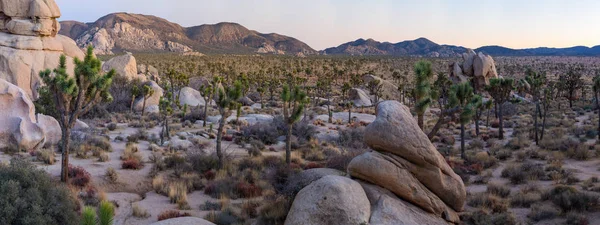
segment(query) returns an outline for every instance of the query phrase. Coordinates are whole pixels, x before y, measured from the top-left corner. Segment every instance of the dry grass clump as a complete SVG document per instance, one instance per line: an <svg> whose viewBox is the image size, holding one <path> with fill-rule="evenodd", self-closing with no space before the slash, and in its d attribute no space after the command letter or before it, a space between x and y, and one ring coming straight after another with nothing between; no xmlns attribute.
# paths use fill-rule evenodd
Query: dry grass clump
<svg viewBox="0 0 600 225"><path fill-rule="evenodd" d="M545 204L539 203L531 206L531 210L527 217L533 221L537 222L538 221L547 220L555 218L559 216L560 214L560 210L553 206L549 204Z"/></svg>
<svg viewBox="0 0 600 225"><path fill-rule="evenodd" d="M160 221L175 218L180 217L184 217L191 216L191 214L187 213L182 213L178 211L174 210L168 210L160 213L157 218L159 222Z"/></svg>
<svg viewBox="0 0 600 225"><path fill-rule="evenodd" d="M116 183L118 181L118 177L119 177L117 172L114 168L110 167L108 168L107 168L105 176L108 181L112 183Z"/></svg>
<svg viewBox="0 0 600 225"><path fill-rule="evenodd" d="M134 217L141 218L149 218L151 215L146 209L142 208L136 203L135 202L132 206L132 214Z"/></svg>
<svg viewBox="0 0 600 225"><path fill-rule="evenodd" d="M507 211L508 209L508 202L507 200L495 195L487 193L478 193L468 197L467 203L469 206L476 207L480 207L491 211L495 213L502 213Z"/></svg>
<svg viewBox="0 0 600 225"><path fill-rule="evenodd" d="M182 182L173 182L175 183L170 183L168 186L168 196L171 202L171 203L175 203L178 205L179 209L185 210L190 208L188 204L187 197L187 193L188 189L186 184Z"/></svg>
<svg viewBox="0 0 600 225"><path fill-rule="evenodd" d="M498 196L498 197L505 198L509 196L511 192L510 188L503 186L499 184L493 184L493 183L487 185L487 193Z"/></svg>
<svg viewBox="0 0 600 225"><path fill-rule="evenodd" d="M142 156L139 152L138 146L134 143L128 142L124 151L120 158L123 160L122 167L124 169L128 169L137 170L142 168L143 166Z"/></svg>
<svg viewBox="0 0 600 225"><path fill-rule="evenodd" d="M43 150L39 150L34 153L36 157L37 160L44 163L48 165L52 165L56 162L54 150L50 149L41 149Z"/></svg>

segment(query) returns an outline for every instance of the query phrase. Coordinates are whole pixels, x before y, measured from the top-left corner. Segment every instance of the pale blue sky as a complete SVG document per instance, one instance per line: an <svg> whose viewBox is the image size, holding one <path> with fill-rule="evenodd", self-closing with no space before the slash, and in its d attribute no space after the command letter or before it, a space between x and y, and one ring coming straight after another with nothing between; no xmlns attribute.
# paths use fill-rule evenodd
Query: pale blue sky
<svg viewBox="0 0 600 225"><path fill-rule="evenodd" d="M579 45L590 46L600 45L600 1L595 0L391 0L223 0L57 0L62 12L62 20L76 20L86 22L92 22L104 15L114 12L125 12L155 15L186 26L224 22L237 22L250 29L265 33L273 32L298 38L318 50L361 38L371 38L381 41L396 42L424 37L440 44L451 44L475 48L485 45L499 45L515 48L521 48L545 46L552 47L567 47Z"/></svg>

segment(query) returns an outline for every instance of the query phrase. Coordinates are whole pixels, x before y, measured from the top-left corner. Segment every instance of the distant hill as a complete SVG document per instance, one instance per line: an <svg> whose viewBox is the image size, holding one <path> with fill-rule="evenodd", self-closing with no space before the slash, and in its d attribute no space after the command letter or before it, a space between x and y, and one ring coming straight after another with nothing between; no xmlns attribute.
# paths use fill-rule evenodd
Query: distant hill
<svg viewBox="0 0 600 225"><path fill-rule="evenodd" d="M425 38L420 38L415 40L396 43L383 42L379 42L372 39L361 39L351 42L345 43L339 46L325 49L320 53L331 55L381 55L404 56L448 57L452 57L459 56L466 51L466 47L447 45L439 45ZM591 48L582 46L567 48L548 48L544 47L525 49L513 49L500 46L485 46L474 50L477 52L482 52L494 56L600 56L600 46L596 46Z"/></svg>
<svg viewBox="0 0 600 225"><path fill-rule="evenodd" d="M92 23L85 23L74 21L62 21L60 34L68 36L75 40L80 47L84 47L90 44L94 45L98 54L111 54L124 51L137 52L179 52L183 53L190 52L215 53L244 54L255 53L286 54L300 54L308 55L318 53L306 44L294 38L278 34L265 34L250 30L240 24L232 23L220 23L212 25L202 25L187 28L155 16L124 13L113 13L105 16Z"/></svg>

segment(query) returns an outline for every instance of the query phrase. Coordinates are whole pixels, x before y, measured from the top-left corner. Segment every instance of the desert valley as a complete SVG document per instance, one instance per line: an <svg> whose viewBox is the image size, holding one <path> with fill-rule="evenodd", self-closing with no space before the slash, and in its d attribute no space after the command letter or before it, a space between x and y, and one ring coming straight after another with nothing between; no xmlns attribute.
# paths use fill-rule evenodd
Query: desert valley
<svg viewBox="0 0 600 225"><path fill-rule="evenodd" d="M60 20L64 13L55 0L0 0L0 189L0 225L182 225L187 224L210 225L435 225L600 224L600 47L536 48L515 49L499 46L468 47L438 44L426 38L391 43L362 38L318 51L297 38L276 33L261 33L233 21L186 27L157 16L129 13L110 13L92 22Z"/></svg>

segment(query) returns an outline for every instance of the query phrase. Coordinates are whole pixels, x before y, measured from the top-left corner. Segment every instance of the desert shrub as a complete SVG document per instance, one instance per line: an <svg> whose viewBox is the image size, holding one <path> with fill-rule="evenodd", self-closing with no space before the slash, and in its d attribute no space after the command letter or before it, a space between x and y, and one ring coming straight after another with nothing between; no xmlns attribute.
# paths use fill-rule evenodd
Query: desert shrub
<svg viewBox="0 0 600 225"><path fill-rule="evenodd" d="M509 212L497 213L491 213L481 210L468 214L462 219L465 224L474 225L513 225L517 224L516 219L513 214Z"/></svg>
<svg viewBox="0 0 600 225"><path fill-rule="evenodd" d="M187 185L181 182L175 182L168 185L168 196L172 204L173 203L177 203L180 208L180 209L185 208L189 208L187 199L187 192L188 190ZM186 206L188 207L183 207Z"/></svg>
<svg viewBox="0 0 600 225"><path fill-rule="evenodd" d="M365 127L358 127L357 128L353 128L343 129L339 131L339 136L337 141L337 145L343 147L358 149L366 149L367 147L364 141L363 140Z"/></svg>
<svg viewBox="0 0 600 225"><path fill-rule="evenodd" d="M143 163L141 163L138 159L134 158L130 158L130 159L123 160L122 165L122 169L134 170L138 170L142 168L143 168Z"/></svg>
<svg viewBox="0 0 600 225"><path fill-rule="evenodd" d="M500 213L505 212L508 210L508 203L506 200L499 197L498 196L485 193L478 193L471 196L469 196L467 203L469 206L476 207L483 207L492 211L496 213Z"/></svg>
<svg viewBox="0 0 600 225"><path fill-rule="evenodd" d="M505 198L509 196L511 192L510 188L508 187L497 184L488 184L487 187L487 193L492 194L498 196L502 198Z"/></svg>
<svg viewBox="0 0 600 225"><path fill-rule="evenodd" d="M569 186L564 186L560 185L562 186L557 186L542 195L542 199L546 200L550 200L564 212L568 212L573 210L580 211L586 211L598 206L599 204L598 199L599 201L598 195L590 193L581 192L573 187Z"/></svg>
<svg viewBox="0 0 600 225"><path fill-rule="evenodd" d="M107 168L105 176L108 181L112 183L116 183L118 180L118 174L116 170L114 168L110 167L108 168Z"/></svg>
<svg viewBox="0 0 600 225"><path fill-rule="evenodd" d="M54 150L50 149L43 149L45 150L40 150L36 152L35 153L37 160L44 163L48 165L52 165L56 162L55 158L55 154Z"/></svg>
<svg viewBox="0 0 600 225"><path fill-rule="evenodd" d="M544 204L536 204L531 206L531 210L529 214L527 216L528 218L534 221L538 221L552 219L560 215L560 211L554 207L550 205Z"/></svg>
<svg viewBox="0 0 600 225"><path fill-rule="evenodd" d="M38 169L33 165L25 160L16 158L11 160L10 165L0 165L0 224L53 224L76 225L80 223L78 214L79 204L66 186L53 180L45 171Z"/></svg>
<svg viewBox="0 0 600 225"><path fill-rule="evenodd" d="M570 158L578 160L586 160L592 157L592 155L593 155L591 151L589 151L588 147L584 145L578 145L578 146L570 148L566 151L565 155Z"/></svg>
<svg viewBox="0 0 600 225"><path fill-rule="evenodd" d="M94 146L104 151L111 152L113 151L109 138L102 136L93 136L92 138L86 139L86 141L89 145Z"/></svg>
<svg viewBox="0 0 600 225"><path fill-rule="evenodd" d="M222 206L221 203L217 202L214 202L207 200L204 204L200 205L200 210L205 211L214 211L221 210Z"/></svg>
<svg viewBox="0 0 600 225"><path fill-rule="evenodd" d="M537 180L545 177L545 173L542 165L529 162L524 162L526 163L509 165L502 171L501 175L503 178L507 178L514 184L520 184L524 183L528 180Z"/></svg>
<svg viewBox="0 0 600 225"><path fill-rule="evenodd" d="M484 140L476 139L474 140L469 144L468 148L472 150L482 150L484 148L485 144Z"/></svg>
<svg viewBox="0 0 600 225"><path fill-rule="evenodd" d="M262 162L259 160L247 158L242 158L238 163L238 171L243 171L247 169L258 171L262 170L263 166Z"/></svg>
<svg viewBox="0 0 600 225"><path fill-rule="evenodd" d="M583 214L573 213L569 213L568 215L567 213L566 219L564 224L567 225L589 225L590 223L589 219L584 215Z"/></svg>
<svg viewBox="0 0 600 225"><path fill-rule="evenodd" d="M541 195L538 193L525 193L519 192L510 198L510 205L513 207L522 207L527 208L531 206L532 204L541 200Z"/></svg>
<svg viewBox="0 0 600 225"><path fill-rule="evenodd" d="M183 217L192 216L188 213L182 213L178 211L174 210L168 210L160 213L157 218L159 222L160 221L175 218L179 217Z"/></svg>
<svg viewBox="0 0 600 225"><path fill-rule="evenodd" d="M281 135L275 126L274 126L269 123L258 123L250 126L243 127L242 131L242 135L247 141L254 140L258 140L263 143L267 145L277 144L277 138Z"/></svg>
<svg viewBox="0 0 600 225"><path fill-rule="evenodd" d="M287 197L281 196L271 196L266 199L263 207L260 209L258 218L259 224L272 225L283 224L290 209L292 203Z"/></svg>
<svg viewBox="0 0 600 225"><path fill-rule="evenodd" d="M505 147L515 150L524 149L522 148L529 147L531 140L525 135L520 135L518 136L513 138L509 141Z"/></svg>
<svg viewBox="0 0 600 225"><path fill-rule="evenodd" d="M498 159L494 158L496 157L491 156L486 152L482 152L477 152L474 157L468 157L469 161L480 164L484 168L489 168L494 166L498 163Z"/></svg>
<svg viewBox="0 0 600 225"><path fill-rule="evenodd" d="M117 129L117 124L115 123L111 123L107 125L108 130L113 131Z"/></svg>
<svg viewBox="0 0 600 225"><path fill-rule="evenodd" d="M88 185L91 180L91 175L83 168L78 166L76 167L69 165L68 177L71 184L80 187L84 187Z"/></svg>
<svg viewBox="0 0 600 225"><path fill-rule="evenodd" d="M134 203L132 206L132 215L137 218L149 218L151 216L146 209L141 208L137 203Z"/></svg>
<svg viewBox="0 0 600 225"><path fill-rule="evenodd" d="M104 153L100 153L100 155L98 157L99 162L106 162L110 161L110 158L108 154L103 152Z"/></svg>
<svg viewBox="0 0 600 225"><path fill-rule="evenodd" d="M227 208L220 212L211 212L204 218L209 221L219 225L231 225L238 224L240 223L242 219L237 215L235 213L232 209L228 208Z"/></svg>
<svg viewBox="0 0 600 225"><path fill-rule="evenodd" d="M186 158L190 165L193 170L201 174L206 172L217 168L218 164L218 158L213 154L207 154L199 152L194 152L196 153L189 153Z"/></svg>

